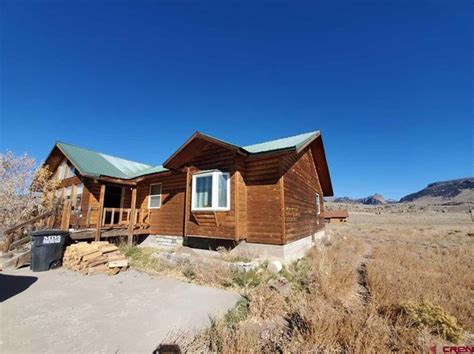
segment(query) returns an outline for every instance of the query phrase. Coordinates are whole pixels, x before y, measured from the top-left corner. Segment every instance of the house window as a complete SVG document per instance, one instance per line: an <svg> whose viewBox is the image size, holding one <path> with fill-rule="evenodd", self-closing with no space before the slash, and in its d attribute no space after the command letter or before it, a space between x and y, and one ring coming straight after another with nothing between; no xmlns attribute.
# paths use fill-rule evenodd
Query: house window
<svg viewBox="0 0 474 354"><path fill-rule="evenodd" d="M72 191L72 186L69 186L65 188L65 199L71 199Z"/></svg>
<svg viewBox="0 0 474 354"><path fill-rule="evenodd" d="M316 203L316 207L317 215L319 216L321 212L320 199L320 195L318 194L316 194L316 200L315 198Z"/></svg>
<svg viewBox="0 0 474 354"><path fill-rule="evenodd" d="M211 171L209 172L204 172L193 175L192 184L192 210L230 210L230 180L229 173L217 171Z"/></svg>
<svg viewBox="0 0 474 354"><path fill-rule="evenodd" d="M67 178L74 177L75 175L75 167L71 165L67 165L68 169L68 171Z"/></svg>
<svg viewBox="0 0 474 354"><path fill-rule="evenodd" d="M66 169L67 165L65 159L60 165L58 168L58 176L59 180L64 180L66 173Z"/></svg>
<svg viewBox="0 0 474 354"><path fill-rule="evenodd" d="M77 185L76 184L75 202L74 204L75 208L81 208L81 203L83 191L83 185L82 183Z"/></svg>
<svg viewBox="0 0 474 354"><path fill-rule="evenodd" d="M157 209L161 207L161 199L162 187L161 183L159 184L151 184L150 187L149 191L148 208L151 209Z"/></svg>

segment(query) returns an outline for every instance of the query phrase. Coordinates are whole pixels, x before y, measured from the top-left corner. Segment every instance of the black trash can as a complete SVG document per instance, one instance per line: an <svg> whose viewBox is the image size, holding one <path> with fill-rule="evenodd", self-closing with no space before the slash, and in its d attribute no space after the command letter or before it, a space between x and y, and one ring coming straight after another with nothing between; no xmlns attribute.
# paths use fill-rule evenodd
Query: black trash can
<svg viewBox="0 0 474 354"><path fill-rule="evenodd" d="M56 268L61 266L62 262L62 259L66 243L69 238L69 232L67 231L50 229L48 230L42 230L33 232L29 235L32 237L32 252L30 269L33 271L45 271Z"/></svg>

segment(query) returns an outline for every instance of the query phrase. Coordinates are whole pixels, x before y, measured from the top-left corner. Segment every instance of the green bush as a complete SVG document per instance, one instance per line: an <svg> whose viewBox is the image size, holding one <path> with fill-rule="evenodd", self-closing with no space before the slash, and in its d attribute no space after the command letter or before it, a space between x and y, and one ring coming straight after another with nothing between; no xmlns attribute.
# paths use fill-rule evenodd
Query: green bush
<svg viewBox="0 0 474 354"><path fill-rule="evenodd" d="M244 298L241 298L237 303L234 308L228 311L224 317L224 320L227 326L230 326L246 319L249 313L249 303L248 299Z"/></svg>
<svg viewBox="0 0 474 354"><path fill-rule="evenodd" d="M292 288L297 291L301 291L309 293L313 282L313 278L311 274L312 269L311 266L306 258L303 258L294 262L287 267L284 267L280 275L284 277L292 284Z"/></svg>
<svg viewBox="0 0 474 354"><path fill-rule="evenodd" d="M233 283L242 288L252 287L256 287L266 280L261 269L253 269L247 272L243 271L232 271L232 279Z"/></svg>
<svg viewBox="0 0 474 354"><path fill-rule="evenodd" d="M432 304L423 302L419 303L411 301L406 301L401 304L402 313L406 314L410 321L411 321L417 326L424 326L429 328L432 333L439 335L454 343L458 343L462 340L463 330L457 323L456 318L448 313L440 307Z"/></svg>

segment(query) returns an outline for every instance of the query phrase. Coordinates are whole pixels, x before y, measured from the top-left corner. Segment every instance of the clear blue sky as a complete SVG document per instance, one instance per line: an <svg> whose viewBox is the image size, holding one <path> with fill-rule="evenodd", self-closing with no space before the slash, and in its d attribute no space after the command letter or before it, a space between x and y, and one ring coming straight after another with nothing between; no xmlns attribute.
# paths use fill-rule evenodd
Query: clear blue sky
<svg viewBox="0 0 474 354"><path fill-rule="evenodd" d="M383 1L244 2L76 1L26 1L2 0L1 5L1 151L9 149L18 153L27 152L40 160L45 158L57 139L107 153L152 164L160 164L196 130L239 144L244 145L318 129L322 129L335 195L358 197L378 193L394 199L424 187L429 182L473 175L473 42L474 2L470 0Z"/></svg>

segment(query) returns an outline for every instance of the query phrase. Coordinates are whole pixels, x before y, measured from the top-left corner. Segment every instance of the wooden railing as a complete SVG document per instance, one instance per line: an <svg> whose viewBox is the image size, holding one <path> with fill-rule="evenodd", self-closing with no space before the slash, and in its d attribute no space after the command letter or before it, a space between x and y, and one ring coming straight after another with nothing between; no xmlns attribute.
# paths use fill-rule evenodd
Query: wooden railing
<svg viewBox="0 0 474 354"><path fill-rule="evenodd" d="M62 209L61 228L67 230L69 225L75 229L88 228L96 226L99 218L99 207L89 207L86 211L72 207L66 202ZM101 227L126 227L130 225L131 213L132 212L131 208L103 208L102 220L100 222ZM149 226L149 213L148 209L136 209L135 212L134 227L145 227Z"/></svg>
<svg viewBox="0 0 474 354"><path fill-rule="evenodd" d="M131 208L104 208L103 211L102 223L101 225L105 227L124 226L129 226L131 218ZM148 209L135 209L135 215L134 226L143 227L148 225L149 213Z"/></svg>
<svg viewBox="0 0 474 354"><path fill-rule="evenodd" d="M29 232L44 228L51 228L54 224L55 215L56 215L54 211L49 211L14 226L4 231L5 238L3 246L3 252L6 252L30 241Z"/></svg>
<svg viewBox="0 0 474 354"><path fill-rule="evenodd" d="M126 226L130 224L130 220L131 210L130 208L104 208L103 211L102 226L116 226L121 225Z"/></svg>

